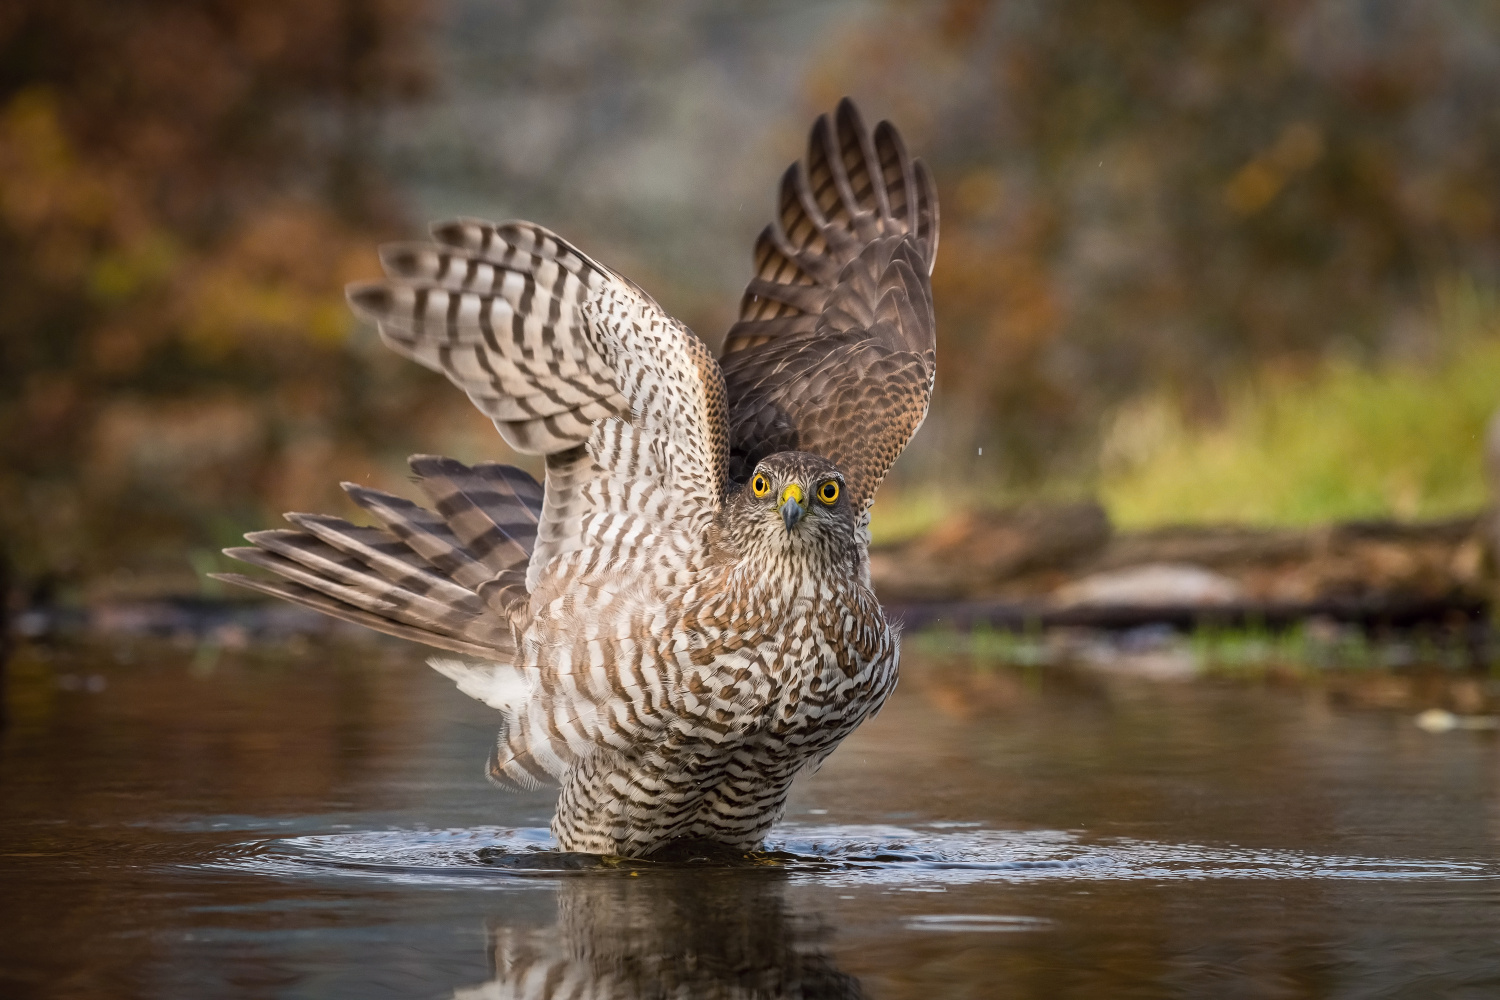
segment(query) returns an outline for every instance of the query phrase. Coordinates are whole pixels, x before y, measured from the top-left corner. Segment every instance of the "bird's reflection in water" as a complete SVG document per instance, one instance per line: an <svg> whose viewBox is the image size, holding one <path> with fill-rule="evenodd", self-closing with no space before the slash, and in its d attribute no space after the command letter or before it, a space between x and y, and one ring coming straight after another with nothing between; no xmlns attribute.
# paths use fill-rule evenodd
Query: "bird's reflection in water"
<svg viewBox="0 0 1500 1000"><path fill-rule="evenodd" d="M489 930L493 977L489 982L455 991L456 1000L498 1000L502 998L748 998L855 998L863 996L858 980L835 969L823 947L829 929L818 916L795 913L785 899L786 876L774 870L678 869L565 878L560 885L557 922L547 927L522 927L492 919Z"/></svg>

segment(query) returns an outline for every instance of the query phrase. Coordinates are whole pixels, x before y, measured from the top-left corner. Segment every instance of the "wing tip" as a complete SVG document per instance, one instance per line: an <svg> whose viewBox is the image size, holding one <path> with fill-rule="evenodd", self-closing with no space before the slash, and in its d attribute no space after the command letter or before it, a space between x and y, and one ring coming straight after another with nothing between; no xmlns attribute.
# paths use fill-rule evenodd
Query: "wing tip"
<svg viewBox="0 0 1500 1000"><path fill-rule="evenodd" d="M436 475L447 475L467 473L471 471L470 467L456 459L446 456L431 454L414 454L409 456L407 461L409 469L418 476L425 478Z"/></svg>
<svg viewBox="0 0 1500 1000"><path fill-rule="evenodd" d="M396 277L409 278L420 274L423 253L432 254L434 250L432 246L405 242L383 244L378 250L378 256L387 274Z"/></svg>
<svg viewBox="0 0 1500 1000"><path fill-rule="evenodd" d="M482 231L492 225L477 219L458 217L434 222L429 226L429 235L438 243L450 246L466 246L470 243L469 237L470 228L478 228Z"/></svg>
<svg viewBox="0 0 1500 1000"><path fill-rule="evenodd" d="M303 534L293 529L279 528L272 528L247 532L243 537L258 548L264 547L261 542Z"/></svg>
<svg viewBox="0 0 1500 1000"><path fill-rule="evenodd" d="M345 292L346 300L357 314L377 321L390 313L394 305L394 293L388 285L380 282L357 282L346 285Z"/></svg>
<svg viewBox="0 0 1500 1000"><path fill-rule="evenodd" d="M259 593L284 599L286 598L274 588L277 581L266 580L235 572L215 572L204 575L210 579L255 591Z"/></svg>

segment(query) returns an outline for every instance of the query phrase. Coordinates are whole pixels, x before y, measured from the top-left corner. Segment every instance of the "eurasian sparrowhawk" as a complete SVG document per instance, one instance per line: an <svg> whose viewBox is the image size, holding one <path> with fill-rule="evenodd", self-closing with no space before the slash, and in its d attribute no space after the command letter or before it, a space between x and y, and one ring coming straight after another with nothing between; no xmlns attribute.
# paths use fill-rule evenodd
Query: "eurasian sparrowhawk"
<svg viewBox="0 0 1500 1000"><path fill-rule="evenodd" d="M939 233L933 181L887 121L868 131L850 100L813 126L806 158L783 174L775 218L755 243L755 271L719 358L641 289L549 231L525 222L450 221L433 227L434 242L384 247L385 282L351 287L348 299L394 350L444 374L469 395L516 451L545 456L545 487L517 468L418 455L410 463L432 507L348 483L345 489L382 527L361 527L329 515L287 514L294 528L253 533L228 555L279 574L280 581L227 574L221 578L449 652L429 663L504 717L487 773L502 786L561 785L553 832L564 850L640 857L677 838L707 839L742 850L756 847L781 813L793 776L824 758L887 698L897 679L898 642L868 583L868 514L878 484L926 415L936 366L930 279Z"/></svg>

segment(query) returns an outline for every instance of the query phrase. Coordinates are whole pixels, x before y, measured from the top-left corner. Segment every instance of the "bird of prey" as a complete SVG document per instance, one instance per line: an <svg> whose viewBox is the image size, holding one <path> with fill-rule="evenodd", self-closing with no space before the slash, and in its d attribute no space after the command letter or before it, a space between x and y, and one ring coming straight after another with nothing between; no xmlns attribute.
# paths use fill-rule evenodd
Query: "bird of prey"
<svg viewBox="0 0 1500 1000"><path fill-rule="evenodd" d="M447 376L486 414L512 449L545 457L545 485L515 467L415 455L410 464L431 507L351 483L343 488L380 526L358 526L334 516L288 513L293 528L252 533L227 555L278 574L279 580L224 573L220 578L448 652L428 663L504 718L486 773L502 787L561 786L552 832L562 850L640 858L676 841L708 841L733 850L754 850L781 814L793 777L820 762L888 697L897 679L898 641L869 584L868 517L877 487L927 413L936 367L930 279L938 242L938 204L930 174L887 121L870 131L848 99L813 125L806 156L782 175L774 219L755 241L754 272L719 358L636 284L534 223L457 220L433 226L433 242L384 246L385 282L350 286L348 300L394 350Z"/></svg>

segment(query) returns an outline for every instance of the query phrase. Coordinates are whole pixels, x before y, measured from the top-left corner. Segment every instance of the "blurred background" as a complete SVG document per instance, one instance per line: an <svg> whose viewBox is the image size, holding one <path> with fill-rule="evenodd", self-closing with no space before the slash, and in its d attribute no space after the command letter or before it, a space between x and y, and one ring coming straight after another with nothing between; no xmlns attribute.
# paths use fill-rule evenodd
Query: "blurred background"
<svg viewBox="0 0 1500 1000"><path fill-rule="evenodd" d="M934 171L942 199L942 243L934 279L941 359L933 413L880 497L877 537L909 535L960 509L1096 497L1124 529L1187 521L1297 526L1350 518L1432 519L1484 507L1483 437L1500 385L1500 3L1459 1L955 0L665 0L14 0L0 7L0 546L26 601L90 601L199 591L220 547L294 509L350 513L338 480L406 490L405 455L439 451L468 461L511 458L493 430L444 380L388 353L343 305L344 283L377 275L376 244L420 234L428 220L458 214L537 220L636 280L713 345L730 323L780 171L801 153L812 118L851 94L871 121L890 117Z"/></svg>

